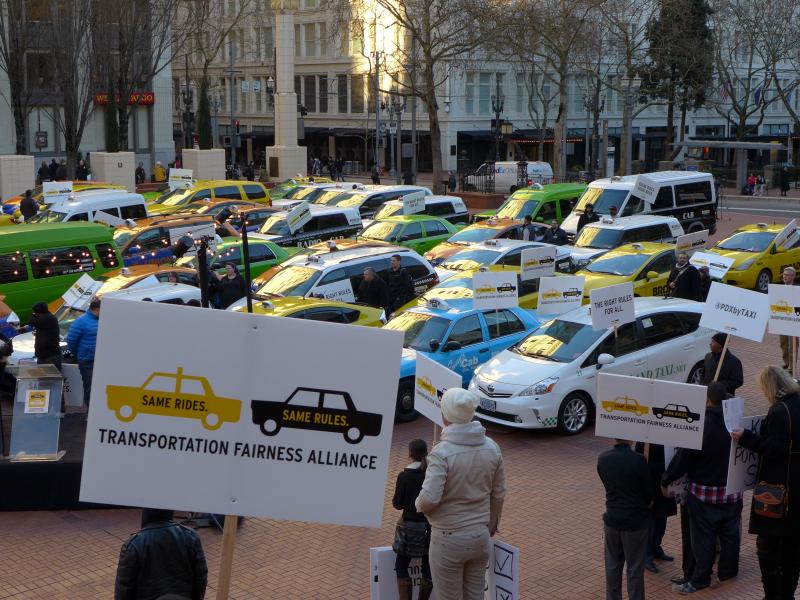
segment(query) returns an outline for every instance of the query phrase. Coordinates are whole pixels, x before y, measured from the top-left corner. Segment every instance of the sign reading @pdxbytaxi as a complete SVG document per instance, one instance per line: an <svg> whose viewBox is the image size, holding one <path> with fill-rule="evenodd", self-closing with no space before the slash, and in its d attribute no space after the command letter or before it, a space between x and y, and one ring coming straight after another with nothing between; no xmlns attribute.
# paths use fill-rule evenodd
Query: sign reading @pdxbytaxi
<svg viewBox="0 0 800 600"><path fill-rule="evenodd" d="M700 322L701 326L718 331L758 342L762 341L770 313L768 296L758 292L743 289L716 282L712 282Z"/></svg>
<svg viewBox="0 0 800 600"><path fill-rule="evenodd" d="M528 280L554 275L555 271L556 246L542 246L523 249L521 256L521 280Z"/></svg>
<svg viewBox="0 0 800 600"><path fill-rule="evenodd" d="M462 388L462 376L444 366L426 357L423 353L418 353L416 365L414 408L422 415L441 427L445 427L441 415L441 397L448 388Z"/></svg>
<svg viewBox="0 0 800 600"><path fill-rule="evenodd" d="M800 286L793 286L770 284L768 288L769 317L768 326L770 333L779 334L796 337L800 336Z"/></svg>
<svg viewBox="0 0 800 600"><path fill-rule="evenodd" d="M590 300L592 323L593 329L600 330L616 327L635 320L634 298L632 281L590 290Z"/></svg>
<svg viewBox="0 0 800 600"><path fill-rule="evenodd" d="M424 211L425 207L425 191L412 192L414 193L407 194L402 197L403 207L402 214L405 215L415 214Z"/></svg>
<svg viewBox="0 0 800 600"><path fill-rule="evenodd" d="M675 251L676 255L684 252L690 256L701 249L705 248L708 242L709 232L707 229L678 236L676 240L676 247Z"/></svg>
<svg viewBox="0 0 800 600"><path fill-rule="evenodd" d="M311 220L311 215L308 202L303 201L288 212L287 217L287 224L291 234L293 234Z"/></svg>
<svg viewBox="0 0 800 600"><path fill-rule="evenodd" d="M581 307L585 280L584 276L541 277L539 284L537 310L538 314L556 315Z"/></svg>
<svg viewBox="0 0 800 600"><path fill-rule="evenodd" d="M595 432L596 436L647 442L680 448L701 449L702 438L705 415L706 386L611 374L601 372L598 377L597 398L597 415Z"/></svg>
<svg viewBox="0 0 800 600"><path fill-rule="evenodd" d="M713 253L699 251L692 254L689 262L698 269L704 266L709 269L709 276L713 279L722 280L735 261L735 259L717 254Z"/></svg>
<svg viewBox="0 0 800 600"><path fill-rule="evenodd" d="M42 182L42 201L46 204L53 204L66 201L73 192L73 182L69 181L62 181L58 182Z"/></svg>
<svg viewBox="0 0 800 600"><path fill-rule="evenodd" d="M92 388L80 496L82 501L373 527L380 527L396 399L398 374L403 338L398 332L325 323L112 299L103 303Z"/></svg>
<svg viewBox="0 0 800 600"><path fill-rule="evenodd" d="M193 171L190 169L185 169L169 168L168 185L170 190L190 188L193 181Z"/></svg>
<svg viewBox="0 0 800 600"><path fill-rule="evenodd" d="M476 309L492 309L509 308L518 306L518 289L517 274L512 271L505 272L487 271L482 271L473 274L473 304Z"/></svg>

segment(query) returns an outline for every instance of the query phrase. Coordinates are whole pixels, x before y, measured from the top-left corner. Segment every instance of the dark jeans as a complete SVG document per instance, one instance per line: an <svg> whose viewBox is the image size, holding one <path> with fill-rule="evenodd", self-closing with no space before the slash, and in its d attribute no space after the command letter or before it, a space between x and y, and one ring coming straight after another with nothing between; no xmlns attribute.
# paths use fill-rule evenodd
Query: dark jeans
<svg viewBox="0 0 800 600"><path fill-rule="evenodd" d="M78 365L82 380L83 388L83 402L88 410L89 405L94 361L79 361Z"/></svg>
<svg viewBox="0 0 800 600"><path fill-rule="evenodd" d="M644 562L649 530L645 529L630 531L620 530L604 525L605 550L606 600L622 600L622 574L623 568L627 562L627 588L629 600L644 600L645 596L644 573Z"/></svg>
<svg viewBox="0 0 800 600"><path fill-rule="evenodd" d="M757 535L757 552L762 578L762 582L765 595L763 600L793 600L800 573L800 537L761 535Z"/></svg>
<svg viewBox="0 0 800 600"><path fill-rule="evenodd" d="M681 532L682 554L682 568L683 576L687 581L691 579L695 566L695 562L691 544L691 539L690 518L688 508L684 502L680 507Z"/></svg>
<svg viewBox="0 0 800 600"><path fill-rule="evenodd" d="M398 579L406 579L411 578L408 570L410 562L414 559L413 558L396 555L395 570ZM428 580L432 579L429 560L429 557L426 553L421 559L421 564L422 578Z"/></svg>
<svg viewBox="0 0 800 600"><path fill-rule="evenodd" d="M658 555L664 553L661 544L666 530L668 514L662 507L651 508L651 516L650 525L648 531L648 543L646 553L646 558L651 561Z"/></svg>
<svg viewBox="0 0 800 600"><path fill-rule="evenodd" d="M705 504L689 493L687 502L690 518L691 540L692 550L696 564L691 579L692 585L699 590L709 586L715 555L717 536L721 542L717 575L722 582L738 575L738 566L741 536L741 521L742 501L724 504Z"/></svg>
<svg viewBox="0 0 800 600"><path fill-rule="evenodd" d="M59 371L62 371L62 355L53 355L55 356L37 358L37 364L41 365L44 364L51 364L55 366Z"/></svg>

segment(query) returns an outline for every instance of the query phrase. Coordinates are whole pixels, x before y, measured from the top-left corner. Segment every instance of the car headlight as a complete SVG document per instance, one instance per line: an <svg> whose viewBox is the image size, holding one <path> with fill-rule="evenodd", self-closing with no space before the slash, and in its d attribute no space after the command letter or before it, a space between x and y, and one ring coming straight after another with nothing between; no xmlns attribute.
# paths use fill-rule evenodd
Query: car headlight
<svg viewBox="0 0 800 600"><path fill-rule="evenodd" d="M576 269L581 269L587 266L588 266L592 259L588 258L585 258L581 259L573 260Z"/></svg>
<svg viewBox="0 0 800 600"><path fill-rule="evenodd" d="M527 396L540 395L550 393L557 382L559 381L559 377L549 377L523 390L519 394L519 396Z"/></svg>
<svg viewBox="0 0 800 600"><path fill-rule="evenodd" d="M749 269L753 264L756 258L752 258L745 261L739 265L735 267L732 268L732 270L739 271L743 271Z"/></svg>

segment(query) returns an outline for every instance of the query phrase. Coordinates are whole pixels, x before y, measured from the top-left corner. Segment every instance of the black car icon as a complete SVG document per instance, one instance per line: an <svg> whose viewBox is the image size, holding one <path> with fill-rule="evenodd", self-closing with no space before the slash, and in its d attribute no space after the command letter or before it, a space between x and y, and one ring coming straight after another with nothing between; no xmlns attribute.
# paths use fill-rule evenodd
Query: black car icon
<svg viewBox="0 0 800 600"><path fill-rule="evenodd" d="M376 436L381 432L382 415L357 410L348 392L315 388L299 387L283 402L251 400L252 422L260 427L262 433L267 436L275 436L282 427L341 433L347 443L358 444L365 435Z"/></svg>
<svg viewBox="0 0 800 600"><path fill-rule="evenodd" d="M691 423L700 419L700 414L689 411L688 407L684 405L668 404L662 408L658 407L652 407L653 414L659 419L666 417L683 419L689 423Z"/></svg>
<svg viewBox="0 0 800 600"><path fill-rule="evenodd" d="M516 291L516 286L513 285L509 283L505 283L507 284L502 284L496 288L498 292L512 292Z"/></svg>
<svg viewBox="0 0 800 600"><path fill-rule="evenodd" d="M539 263L542 264L547 264L552 263L555 261L554 257L550 256L546 256L539 259Z"/></svg>
<svg viewBox="0 0 800 600"><path fill-rule="evenodd" d="M563 297L578 296L582 296L581 291L576 288L571 288L566 290L562 293Z"/></svg>

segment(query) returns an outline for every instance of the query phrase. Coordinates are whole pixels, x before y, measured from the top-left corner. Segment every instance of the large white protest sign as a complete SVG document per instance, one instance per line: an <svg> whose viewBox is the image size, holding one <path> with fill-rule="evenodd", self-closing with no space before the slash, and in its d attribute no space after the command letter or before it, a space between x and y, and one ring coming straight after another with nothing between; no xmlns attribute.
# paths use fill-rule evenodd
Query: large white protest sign
<svg viewBox="0 0 800 600"><path fill-rule="evenodd" d="M184 189L192 186L193 182L193 171L190 169L186 169L170 168L168 178L168 186L170 190L180 189Z"/></svg>
<svg viewBox="0 0 800 600"><path fill-rule="evenodd" d="M441 399L443 392L450 388L462 388L462 379L461 375L434 361L421 353L417 353L416 365L414 409L418 412L441 427L444 427L441 411Z"/></svg>
<svg viewBox="0 0 800 600"><path fill-rule="evenodd" d="M795 219L792 219L776 236L774 240L774 247L777 248L781 247L788 248L792 246L797 240L800 234Z"/></svg>
<svg viewBox="0 0 800 600"><path fill-rule="evenodd" d="M522 250L521 257L521 271L520 275L522 280L527 280L549 276L553 276L555 272L556 246L529 247Z"/></svg>
<svg viewBox="0 0 800 600"><path fill-rule="evenodd" d="M714 253L698 251L691 255L689 263L699 269L701 267L707 267L709 271L709 276L713 279L722 280L735 261L735 259Z"/></svg>
<svg viewBox="0 0 800 600"><path fill-rule="evenodd" d="M632 281L590 290L590 303L593 329L600 330L621 325L635 320L634 296Z"/></svg>
<svg viewBox="0 0 800 600"><path fill-rule="evenodd" d="M64 292L62 298L66 306L80 310L85 310L91 299L97 291L102 286L102 282L93 280L88 274L82 274L73 285Z"/></svg>
<svg viewBox="0 0 800 600"><path fill-rule="evenodd" d="M544 315L555 315L570 311L581 306L582 302L585 276L572 276L542 277L539 282L537 312Z"/></svg>
<svg viewBox="0 0 800 600"><path fill-rule="evenodd" d="M797 337L800 336L800 286L790 286L771 283L768 287L768 296L769 312L768 329L770 333Z"/></svg>
<svg viewBox="0 0 800 600"><path fill-rule="evenodd" d="M78 365L70 363L63 363L61 371L64 377L63 392L66 406L83 407L83 384Z"/></svg>
<svg viewBox="0 0 800 600"><path fill-rule="evenodd" d="M518 289L517 274L512 271L483 271L473 274L473 299L474 307L478 309L497 309L514 307L518 306Z"/></svg>
<svg viewBox="0 0 800 600"><path fill-rule="evenodd" d="M292 208L287 215L287 223L290 233L294 234L297 231L310 221L311 217L311 214L308 202L303 201Z"/></svg>
<svg viewBox="0 0 800 600"><path fill-rule="evenodd" d="M73 193L73 182L69 181L58 181L54 182L42 182L42 201L47 205L59 203L67 200Z"/></svg>
<svg viewBox="0 0 800 600"><path fill-rule="evenodd" d="M82 501L372 527L381 525L403 337L401 332L296 319L265 318L254 314L196 309L155 303L131 302L106 298L99 333L86 438L80 497ZM324 360L309 358L309 344Z"/></svg>
<svg viewBox="0 0 800 600"><path fill-rule="evenodd" d="M660 188L660 184L644 174L639 174L637 177L634 189L635 195L642 198L647 203L652 205L655 201Z"/></svg>
<svg viewBox="0 0 800 600"><path fill-rule="evenodd" d="M598 376L597 399L597 415L595 432L597 436L646 442L681 448L700 449L702 445L702 436L705 417L706 386L602 373Z"/></svg>
<svg viewBox="0 0 800 600"><path fill-rule="evenodd" d="M769 316L769 304L767 295L715 282L712 282L700 322L701 326L721 332L756 341L761 342L763 338Z"/></svg>
<svg viewBox="0 0 800 600"><path fill-rule="evenodd" d="M347 277L342 280L317 286L311 292L310 296L322 298L329 300L334 300L344 302L355 302L356 300L350 277Z"/></svg>
<svg viewBox="0 0 800 600"><path fill-rule="evenodd" d="M404 215L416 214L425 210L425 191L412 192L414 193L407 194L402 197L403 206L402 213Z"/></svg>
<svg viewBox="0 0 800 600"><path fill-rule="evenodd" d="M677 237L675 250L676 254L684 252L690 256L691 256L697 251L706 247L709 235L709 230L703 230L682 235Z"/></svg>
<svg viewBox="0 0 800 600"><path fill-rule="evenodd" d="M726 494L739 493L755 487L758 463L758 455L755 451L749 450L731 441L726 488ZM740 422L740 427L756 434L760 433L761 426L766 415L744 416Z"/></svg>

